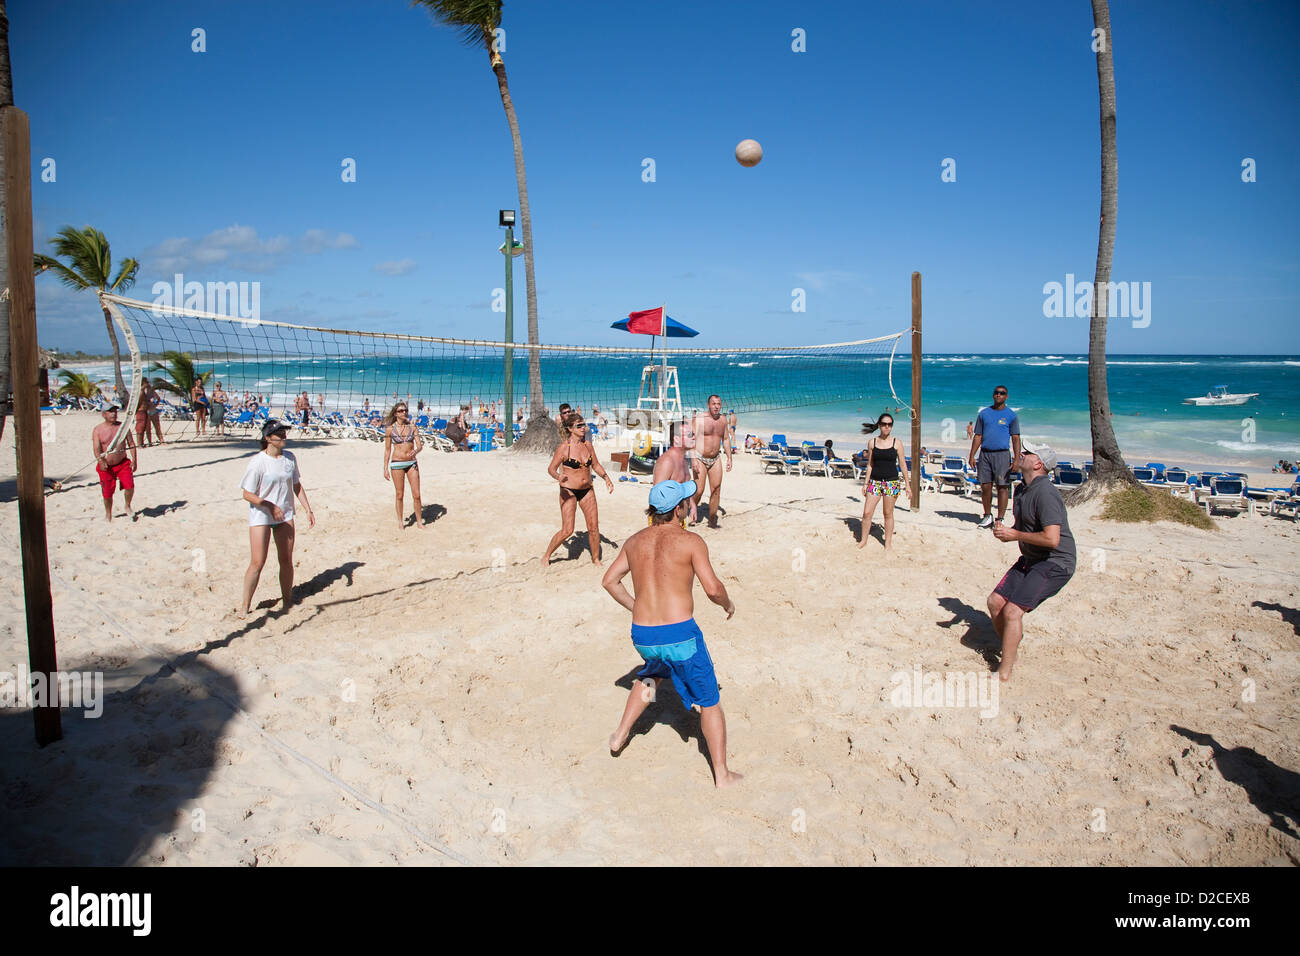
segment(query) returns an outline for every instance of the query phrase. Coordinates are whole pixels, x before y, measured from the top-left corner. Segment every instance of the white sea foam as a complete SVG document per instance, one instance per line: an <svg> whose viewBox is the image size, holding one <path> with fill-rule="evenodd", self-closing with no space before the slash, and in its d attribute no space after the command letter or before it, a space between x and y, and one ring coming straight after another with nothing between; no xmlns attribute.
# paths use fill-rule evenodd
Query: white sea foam
<svg viewBox="0 0 1300 956"><path fill-rule="evenodd" d="M1295 456L1300 456L1300 444L1272 444L1260 442L1248 442L1217 440L1214 445L1235 451L1249 453L1256 453L1264 451L1273 452L1279 452Z"/></svg>
<svg viewBox="0 0 1300 956"><path fill-rule="evenodd" d="M736 363L739 367L746 368L750 368L755 366L756 362L750 362L746 363L742 362L743 363Z"/></svg>

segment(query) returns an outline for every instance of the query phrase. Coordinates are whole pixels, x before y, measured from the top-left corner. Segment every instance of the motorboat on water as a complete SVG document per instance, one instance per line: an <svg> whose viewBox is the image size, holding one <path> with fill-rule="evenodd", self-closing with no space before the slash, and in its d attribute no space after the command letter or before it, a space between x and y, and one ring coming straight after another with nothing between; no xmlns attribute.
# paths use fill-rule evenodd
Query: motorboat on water
<svg viewBox="0 0 1300 956"><path fill-rule="evenodd" d="M1260 393L1229 393L1226 386L1221 385L1215 387L1205 396L1184 399L1184 404L1200 406L1237 406L1245 404L1248 400L1258 397Z"/></svg>

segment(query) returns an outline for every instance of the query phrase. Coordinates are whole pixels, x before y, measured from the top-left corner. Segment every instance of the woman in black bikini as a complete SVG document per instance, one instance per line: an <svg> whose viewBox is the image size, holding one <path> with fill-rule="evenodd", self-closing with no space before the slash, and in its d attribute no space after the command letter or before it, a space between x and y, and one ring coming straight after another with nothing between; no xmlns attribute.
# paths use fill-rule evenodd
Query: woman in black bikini
<svg viewBox="0 0 1300 956"><path fill-rule="evenodd" d="M196 425L196 437L202 437L206 435L206 425L209 406L209 400L205 392L202 379L195 382L190 392L191 405Z"/></svg>
<svg viewBox="0 0 1300 956"><path fill-rule="evenodd" d="M574 412L563 419L567 437L557 448L548 468L548 475L559 482L562 529L552 537L541 559L544 566L549 566L551 553L574 532L578 506L582 508L589 539L593 563L601 567L597 501L593 491L592 469L605 480L608 492L612 493L614 486L606 471L596 458L593 447L587 438L585 420Z"/></svg>
<svg viewBox="0 0 1300 956"><path fill-rule="evenodd" d="M883 499L883 534L886 553L891 549L894 526L894 507L896 499L910 483L904 445L892 435L894 422L892 414L885 411L874 424L864 425L863 431L868 434L878 429L883 433L869 441L867 448L867 477L863 487L864 501L860 548L865 547L870 531L872 519L877 503Z"/></svg>
<svg viewBox="0 0 1300 956"><path fill-rule="evenodd" d="M419 468L416 457L424 446L418 430L409 419L409 411L406 403L398 402L384 418L385 433L383 470L385 479L393 481L396 494L396 512L400 530L404 529L404 486L409 483L412 494L415 512L415 523L417 527L424 527L420 486Z"/></svg>

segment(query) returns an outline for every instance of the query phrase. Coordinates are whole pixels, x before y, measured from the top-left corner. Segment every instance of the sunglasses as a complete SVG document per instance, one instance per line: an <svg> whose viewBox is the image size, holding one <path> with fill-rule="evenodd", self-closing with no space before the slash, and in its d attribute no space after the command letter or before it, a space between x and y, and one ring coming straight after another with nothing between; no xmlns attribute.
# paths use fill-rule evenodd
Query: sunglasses
<svg viewBox="0 0 1300 956"><path fill-rule="evenodd" d="M396 412L406 412L409 410L405 407L399 407L394 410Z"/></svg>
<svg viewBox="0 0 1300 956"><path fill-rule="evenodd" d="M877 427L890 427L894 424L891 420L890 422L879 422Z"/></svg>
<svg viewBox="0 0 1300 956"><path fill-rule="evenodd" d="M1007 395L1008 393L1004 390L995 390L994 395Z"/></svg>

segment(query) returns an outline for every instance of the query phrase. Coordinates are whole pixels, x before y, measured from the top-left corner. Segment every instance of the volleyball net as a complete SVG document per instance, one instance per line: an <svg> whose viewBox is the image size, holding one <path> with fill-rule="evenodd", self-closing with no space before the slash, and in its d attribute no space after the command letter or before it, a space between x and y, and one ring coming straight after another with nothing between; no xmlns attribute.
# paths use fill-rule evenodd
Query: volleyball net
<svg viewBox="0 0 1300 956"><path fill-rule="evenodd" d="M175 356L186 356L210 396L219 382L234 410L255 404L277 416L292 410L304 394L314 415L383 413L398 399L433 418L452 416L465 405L503 423L532 417L529 370L530 355L537 354L544 409L553 417L562 402L621 422L626 411L667 396L684 411L705 408L710 394L720 395L725 410L753 412L869 400L906 407L911 371L903 361L896 377L894 366L905 330L868 339L811 346L652 349L649 336L630 336L627 346L538 345L317 327L229 316L103 294L102 299L128 334L135 390L142 375L158 386L177 385ZM509 405L506 398L507 367L513 380Z"/></svg>

